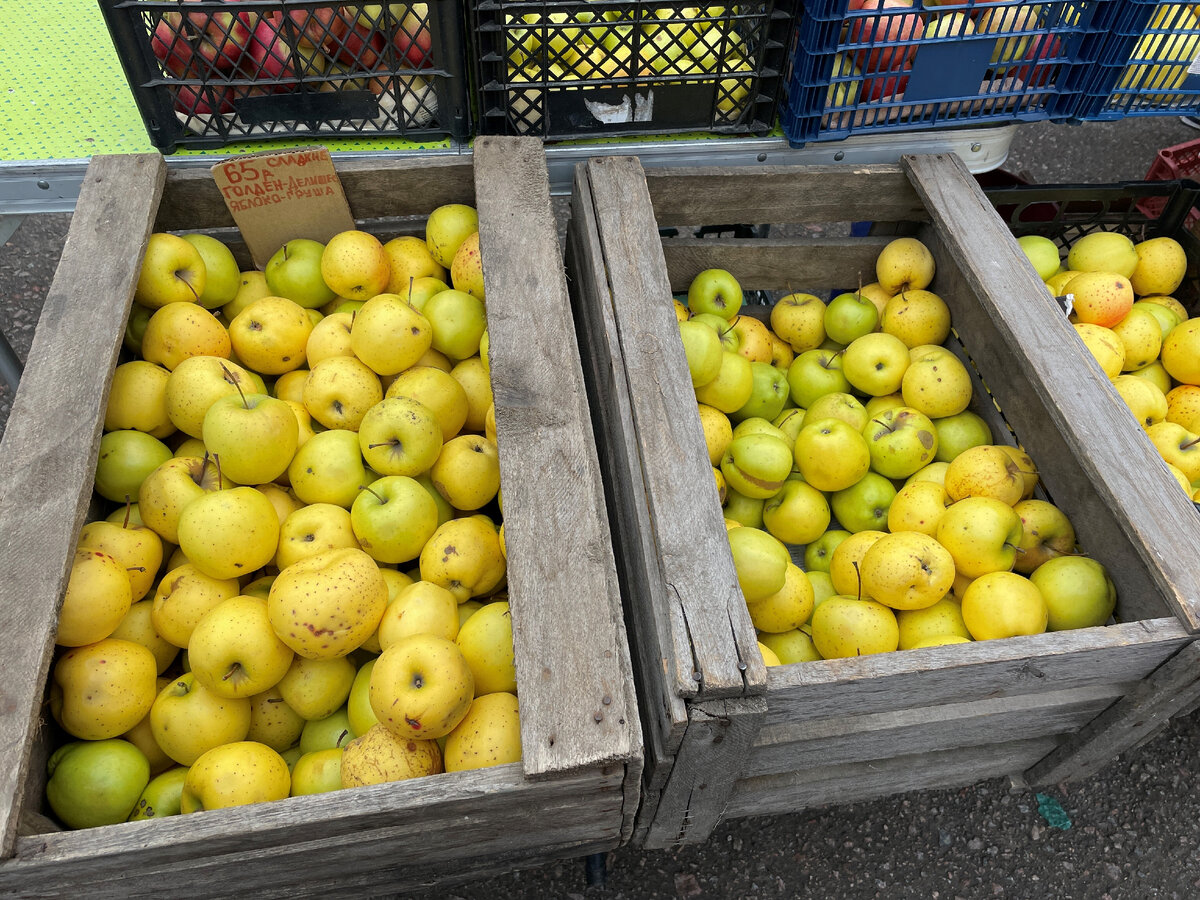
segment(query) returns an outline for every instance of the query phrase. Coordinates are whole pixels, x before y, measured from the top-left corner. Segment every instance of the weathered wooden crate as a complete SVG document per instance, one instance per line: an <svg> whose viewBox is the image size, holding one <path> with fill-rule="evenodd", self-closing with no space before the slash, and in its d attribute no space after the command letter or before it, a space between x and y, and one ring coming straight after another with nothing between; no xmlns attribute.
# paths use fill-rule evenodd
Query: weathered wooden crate
<svg viewBox="0 0 1200 900"><path fill-rule="evenodd" d="M577 167L568 237L567 266L597 430L638 681L646 747L645 788L634 841L652 848L703 841L722 818L783 812L1014 775L1042 785L1089 775L1197 701L1200 650L1191 642L1200 622L1195 512L1136 429L962 162L954 155L906 157L899 166L643 169L635 158L596 158ZM765 669L735 576L671 300L703 268L728 268L748 290L844 290L874 279L874 258L890 237L834 237L830 224L867 220L914 234L930 246L938 266L932 289L949 303L957 332L1020 442L1037 461L1045 490L1075 523L1080 543L1108 566L1120 594L1115 626ZM659 228L728 223L825 225L805 237L729 238L661 237Z"/></svg>
<svg viewBox="0 0 1200 900"><path fill-rule="evenodd" d="M631 834L642 763L640 728L608 524L541 145L531 138L480 139L472 157L417 161L364 161L339 164L341 178L359 226L383 234L410 229L442 202L474 203L478 208L489 312L490 357L506 514L505 531L524 752L521 763L238 808L75 831L60 831L41 813L48 715L42 705L58 610L78 529L86 518L106 398L147 236L155 230L235 230L208 171L169 171L158 155L98 157L91 163L0 449L0 526L6 542L0 561L0 829L0 894L7 896L298 896L402 891L616 847Z"/></svg>

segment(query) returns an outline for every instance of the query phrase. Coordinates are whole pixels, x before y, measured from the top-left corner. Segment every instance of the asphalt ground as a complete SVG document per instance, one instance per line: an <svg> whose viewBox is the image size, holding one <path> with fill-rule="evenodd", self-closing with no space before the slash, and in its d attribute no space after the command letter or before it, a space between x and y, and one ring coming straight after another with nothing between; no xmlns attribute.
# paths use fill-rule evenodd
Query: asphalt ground
<svg viewBox="0 0 1200 900"><path fill-rule="evenodd" d="M1036 793L1002 778L952 790L912 792L869 802L800 810L791 814L737 819L720 824L708 842L668 852L620 848L605 855L603 877L587 878L584 859L562 860L429 892L429 896L482 900L561 897L576 900L703 900L707 898L842 898L1068 900L1188 900L1200 896L1200 794L1194 785L1200 765L1200 718L1195 714L1174 719L1159 735L1118 758L1093 777ZM1039 183L1097 183L1143 179L1158 150L1200 137L1172 116L1074 125L1021 125L1003 169ZM66 237L69 214L27 217L0 253L0 326L21 358L27 358L40 308ZM0 385L0 428L7 420L13 394Z"/></svg>

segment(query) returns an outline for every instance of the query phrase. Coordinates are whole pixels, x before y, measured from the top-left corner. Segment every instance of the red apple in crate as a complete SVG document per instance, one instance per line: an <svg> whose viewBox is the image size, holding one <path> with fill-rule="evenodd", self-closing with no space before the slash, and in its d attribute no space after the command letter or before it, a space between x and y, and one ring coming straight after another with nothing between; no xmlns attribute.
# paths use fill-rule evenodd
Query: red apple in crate
<svg viewBox="0 0 1200 900"><path fill-rule="evenodd" d="M287 11L286 16L290 19L296 30L298 42L314 48L320 48L328 41L332 32L333 22L341 13L335 8L316 8L314 9L294 9ZM287 29L281 29L281 33L288 34Z"/></svg>
<svg viewBox="0 0 1200 900"><path fill-rule="evenodd" d="M862 94L864 99L871 101L878 101L882 99L891 99L898 94L903 94L909 79L909 75L879 74L865 76L863 81ZM907 64L902 69L906 72L911 70L911 66Z"/></svg>
<svg viewBox="0 0 1200 900"><path fill-rule="evenodd" d="M900 46L862 47L852 50L855 61L864 74L902 69L911 63L917 48L916 42L923 36L924 24L922 17L907 4L898 0L865 0L859 12L871 12L876 14L854 17L850 29L850 40L856 44L877 44L890 41L900 41L911 42ZM909 10L902 13L897 10Z"/></svg>
<svg viewBox="0 0 1200 900"><path fill-rule="evenodd" d="M228 86L219 84L212 84L204 86L196 86L187 84L178 85L175 97L175 107L177 111L186 115L210 115L214 113L223 114L233 112L234 90Z"/></svg>
<svg viewBox="0 0 1200 900"><path fill-rule="evenodd" d="M330 40L325 45L326 53L338 63L360 70L368 70L376 68L387 44L387 38L380 30L363 25L360 21L347 17L352 14L344 11L331 22Z"/></svg>
<svg viewBox="0 0 1200 900"><path fill-rule="evenodd" d="M1011 69L1006 73L1021 79L1028 86L1043 87L1052 82L1057 73L1057 66L1053 64L1036 65L1026 64ZM1046 34L1034 39L1022 58L1028 63L1041 60L1056 60L1060 58L1062 45L1061 40L1054 35Z"/></svg>
<svg viewBox="0 0 1200 900"><path fill-rule="evenodd" d="M393 37L393 43L399 58L406 65L413 68L425 68L434 64L431 58L432 36L425 20L410 9L402 19Z"/></svg>
<svg viewBox="0 0 1200 900"><path fill-rule="evenodd" d="M172 75L180 78L184 77L192 61L194 54L192 46L184 32L183 19L180 13L167 13L157 24L152 34L151 41L152 52L163 65L165 70Z"/></svg>
<svg viewBox="0 0 1200 900"><path fill-rule="evenodd" d="M277 80L294 78L296 74L292 62L293 56L292 49L281 31L282 19L277 15L265 16L257 23L249 43L248 62L243 66L249 77L263 79Z"/></svg>
<svg viewBox="0 0 1200 900"><path fill-rule="evenodd" d="M228 72L236 68L245 53L253 31L254 18L248 12L207 12L187 14L190 26L196 30L199 36L195 49L196 55L210 67L223 72Z"/></svg>

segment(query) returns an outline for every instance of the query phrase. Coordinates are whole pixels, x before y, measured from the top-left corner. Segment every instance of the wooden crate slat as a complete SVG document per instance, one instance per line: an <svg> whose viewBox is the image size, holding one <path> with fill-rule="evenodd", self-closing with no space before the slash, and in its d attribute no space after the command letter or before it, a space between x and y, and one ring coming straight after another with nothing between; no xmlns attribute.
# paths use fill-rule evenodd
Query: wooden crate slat
<svg viewBox="0 0 1200 900"><path fill-rule="evenodd" d="M18 858L0 868L0 893L24 887L55 894L54 887L87 883L89 896L125 896L155 893L155 880L173 872L180 877L180 896L229 896L240 887L257 891L282 887L283 895L313 895L313 878L347 879L346 887L355 886L351 873L357 872L363 885L409 882L405 870L430 874L469 860L482 867L502 868L509 853L587 842L617 845L623 775L619 766L553 781L534 782L522 778L517 763L460 775L434 776L402 784L381 785L360 789L353 804L337 792L232 809L20 840ZM184 882L192 882L191 894L185 894ZM580 796L594 798L593 802L579 803Z"/></svg>
<svg viewBox="0 0 1200 900"><path fill-rule="evenodd" d="M706 456L693 388L687 378L682 343L676 339L669 285L665 283L662 251L641 165L634 157L609 157L590 160L587 167L606 260L622 259L623 265L609 267L608 273L620 342L630 386L634 424L640 444L650 509L672 509L672 516L651 516L649 524L653 531L671 604L677 612L673 628L692 643L694 654L667 660L679 695L715 698L761 692L765 687L765 668L754 644L753 632L728 548L696 541L695 535L724 531L710 464Z"/></svg>
<svg viewBox="0 0 1200 900"><path fill-rule="evenodd" d="M589 396L604 399L590 404L606 498L615 559L620 576L625 614L632 629L643 636L631 646L636 683L642 687L638 706L643 718L649 804L655 802L684 734L688 718L687 709L673 679L668 678L661 648L672 632L652 533L642 525L650 520L637 444L631 428L630 393L621 359L611 296L599 244L592 198L583 163L577 166L571 202L572 228L568 230L566 248L568 270L588 273L588 277L569 280L580 348L580 356Z"/></svg>
<svg viewBox="0 0 1200 900"><path fill-rule="evenodd" d="M923 220L929 217L916 193L897 165L884 164L860 166L814 166L700 167L692 168L652 167L646 171L646 180L658 222L664 226L695 225L813 223L864 220ZM868 179L877 187L865 195L861 186Z"/></svg>
<svg viewBox="0 0 1200 900"><path fill-rule="evenodd" d="M1079 497L1082 507L1074 517L1086 543L1112 553L1113 579L1127 577L1129 569L1147 574L1144 584L1126 582L1126 600L1144 594L1160 594L1192 632L1200 629L1200 599L1193 560L1200 558L1200 532L1193 504L1177 489L1150 442L1132 424L1133 420L1068 322L1055 313L1056 307L1031 267L1009 265L1017 243L957 156L905 156L902 163L933 217L933 229L980 302L953 307L959 327L984 371L1004 371L1004 378L989 386L1042 473L1052 494L1059 496L1060 486L1079 479L1079 470L1094 489ZM1068 386L1050 380L1061 370L1083 375ZM1121 558L1128 543L1146 562ZM992 254L971 252L971 248L1008 248L1009 252ZM1120 506L1123 516L1111 515Z"/></svg>
<svg viewBox="0 0 1200 900"><path fill-rule="evenodd" d="M1068 734L1088 723L1131 689L1134 684L1109 682L1089 687L968 702L912 707L866 715L846 715L824 719L811 719L761 730L742 771L746 777L776 774L807 765L832 766L900 755L913 755L1039 736Z"/></svg>
<svg viewBox="0 0 1200 900"><path fill-rule="evenodd" d="M490 358L506 362L491 367L504 503L511 509L539 511L507 520L505 531L514 638L523 651L516 660L518 684L539 684L540 703L531 703L522 691L521 724L524 768L531 777L639 756L640 737L619 593L578 350L571 336L573 329L542 146L533 138L480 137L475 146L475 194L480 216L480 246L486 275ZM606 626L603 634L591 634L598 622Z"/></svg>
<svg viewBox="0 0 1200 900"><path fill-rule="evenodd" d="M69 572L76 540L90 501L109 380L96 375L113 370L138 274L130 260L140 261L149 236L152 212L162 190L166 167L157 153L126 157L97 156L81 183L79 207L72 220L57 273L49 289L0 448L0 522L6 537L0 570L0 654L6 673L0 684L3 735L0 739L0 858L11 853L53 649L58 610Z"/></svg>
<svg viewBox="0 0 1200 900"><path fill-rule="evenodd" d="M1162 619L992 641L867 656L854 659L819 661L775 668L770 673L768 726L835 715L847 708L866 713L886 711L898 696L915 705L1010 696L1094 685L1104 682L1133 682L1145 677L1190 640L1176 620Z"/></svg>
<svg viewBox="0 0 1200 900"><path fill-rule="evenodd" d="M727 812L727 818L796 812L805 809L875 800L912 791L959 788L999 777L999 773L1019 772L1051 751L1057 743L1053 736L906 756L898 756L839 766L800 768L787 774L764 776L739 782Z"/></svg>

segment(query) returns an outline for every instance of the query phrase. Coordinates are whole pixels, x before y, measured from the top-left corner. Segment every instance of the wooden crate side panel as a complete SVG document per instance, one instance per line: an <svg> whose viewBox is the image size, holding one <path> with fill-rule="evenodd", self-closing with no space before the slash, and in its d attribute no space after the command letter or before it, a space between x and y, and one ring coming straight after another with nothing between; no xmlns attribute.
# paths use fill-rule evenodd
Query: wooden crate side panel
<svg viewBox="0 0 1200 900"><path fill-rule="evenodd" d="M489 325L489 356L505 507L516 512L505 521L509 586L518 682L522 687L521 727L524 771L533 778L641 755L640 727L617 578L582 373L553 214L543 147L536 139L488 137L475 142L475 176Z"/></svg>
<svg viewBox="0 0 1200 900"><path fill-rule="evenodd" d="M723 818L734 786L734 775L744 764L753 741L766 715L766 702L761 696L697 702L689 706L688 728L652 821L645 832L644 846L650 849L663 849L685 844L704 843Z"/></svg>
<svg viewBox="0 0 1200 900"><path fill-rule="evenodd" d="M695 539L695 535L723 534L721 512L671 301L660 242L640 163L630 156L591 159L588 172L614 307L618 338L627 373L635 433L638 439L650 516L668 599L680 612L672 621L673 628L684 628L692 652L685 657L675 652L679 639L672 639L669 675L679 696L713 698L751 694L765 690L766 673L728 549Z"/></svg>
<svg viewBox="0 0 1200 900"><path fill-rule="evenodd" d="M862 220L928 220L928 215L915 191L898 166L885 164L861 166L784 166L671 168L654 166L646 171L646 180L657 219L662 225L765 224L838 222ZM867 181L871 184L871 191L862 190Z"/></svg>
<svg viewBox="0 0 1200 900"><path fill-rule="evenodd" d="M0 567L0 653L5 673L0 690L0 857L11 854L51 659L59 607L71 564L76 538L88 511L109 381L96 375L113 370L138 273L129 263L142 258L166 169L157 153L122 157L96 156L85 175L59 266L49 289L0 448L0 526L6 538Z"/></svg>
<svg viewBox="0 0 1200 900"><path fill-rule="evenodd" d="M1095 774L1122 753L1142 743L1160 731L1174 716L1188 713L1200 699L1200 643L1194 642L1187 645L1154 672L1137 684L1120 700L1067 738L1047 756L1025 772L1025 780L1034 786L1077 780Z"/></svg>
<svg viewBox="0 0 1200 900"><path fill-rule="evenodd" d="M252 890L271 896L319 896L334 883L347 887L385 887L397 891L457 874L459 867L498 871L509 867L508 857L535 859L578 848L609 848L619 844L625 774L620 766L535 783L523 779L518 763L479 771L355 789L349 792L296 798L270 804L21 839L17 858L0 864L0 892L7 896L62 896L87 884L86 895L121 897L159 894L163 878L171 878L172 896L220 897Z"/></svg>
<svg viewBox="0 0 1200 900"><path fill-rule="evenodd" d="M809 720L761 730L741 773L747 777L776 774L800 769L949 750L1046 735L1064 735L1082 727L1131 690L1135 684L1112 684L989 700L907 708L869 715L855 715L850 709L845 716Z"/></svg>
<svg viewBox="0 0 1200 900"><path fill-rule="evenodd" d="M1006 775L1019 773L1044 756L1056 745L1052 736L906 756L899 756L837 766L815 766L809 769L739 781L727 811L727 818L797 812L809 808L869 801L913 791L958 788Z"/></svg>
<svg viewBox="0 0 1200 900"><path fill-rule="evenodd" d="M1021 254L1014 239L957 156L904 157L903 164L933 217L932 229L942 246L940 263L953 259L980 303L952 306L961 333L970 336L970 347L1002 409L1038 464L1048 489L1057 499L1075 489L1076 513L1072 516L1083 542L1115 554L1108 565L1118 583L1121 604L1159 593L1191 631L1200 630L1200 593L1192 561L1200 556L1200 536L1194 507L1174 485L1149 441L1143 436L1068 322L1060 315L1030 266L1019 264ZM989 253L970 252L985 246ZM1122 618L1136 618L1123 609Z"/></svg>
<svg viewBox="0 0 1200 900"><path fill-rule="evenodd" d="M826 660L772 668L770 672L768 727L842 715L848 710L863 714L894 711L898 700L913 706L1015 697L1028 694L1133 682L1143 679L1190 640L1176 620L1164 619L1071 631L838 660Z"/></svg>
<svg viewBox="0 0 1200 900"><path fill-rule="evenodd" d="M735 274L743 289L799 292L810 292L824 289L851 290L875 280L875 260L889 239L876 237L850 238L768 238L762 239L700 238L666 238L662 242L672 292L685 292L696 275L708 268L723 268Z"/></svg>
<svg viewBox="0 0 1200 900"><path fill-rule="evenodd" d="M586 171L581 163L576 170L566 244L568 281L597 446L626 618L643 723L647 788L653 793L661 790L687 723L687 708L667 675L667 642L683 632L670 626L670 611L651 529L637 443L632 431L629 392L618 341L610 293ZM686 645L673 650L680 657L691 652Z"/></svg>

